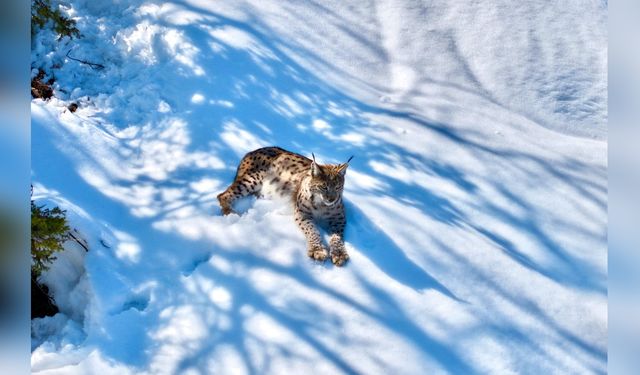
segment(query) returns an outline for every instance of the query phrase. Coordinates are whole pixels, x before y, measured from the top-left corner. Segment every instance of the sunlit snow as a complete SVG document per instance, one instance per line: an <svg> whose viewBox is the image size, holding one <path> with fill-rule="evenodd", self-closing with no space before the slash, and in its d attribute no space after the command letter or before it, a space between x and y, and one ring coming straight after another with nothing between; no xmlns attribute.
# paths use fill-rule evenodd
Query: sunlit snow
<svg viewBox="0 0 640 375"><path fill-rule="evenodd" d="M70 0L82 39L57 41L47 30L34 35L32 64L55 74L55 99L32 101L32 176L36 201L66 209L71 223L89 244L88 253L72 241L45 277L62 312L32 322L32 371L39 374L272 374L605 373L607 368L607 275L606 6L595 2L484 1L480 2L315 2L175 0L166 2ZM345 194L348 222L344 239L351 258L343 269L307 259L304 238L286 201L246 199L238 204L241 215L221 216L216 197L232 180L244 152L272 144L330 163L344 162L354 154L346 178ZM72 57L105 65L100 70L66 57L70 49ZM72 101L80 105L74 113L66 108Z"/></svg>

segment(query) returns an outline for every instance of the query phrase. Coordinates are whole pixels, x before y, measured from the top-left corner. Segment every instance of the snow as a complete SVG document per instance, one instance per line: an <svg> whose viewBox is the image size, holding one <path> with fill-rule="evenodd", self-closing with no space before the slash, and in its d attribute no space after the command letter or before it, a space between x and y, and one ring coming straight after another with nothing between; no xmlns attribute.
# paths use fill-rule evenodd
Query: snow
<svg viewBox="0 0 640 375"><path fill-rule="evenodd" d="M55 75L56 99L32 101L32 174L35 200L67 209L71 223L88 243L89 253L71 242L43 280L52 287L62 313L32 322L32 371L39 374L250 373L605 373L607 364L607 277L606 6L595 2L538 5L537 1L417 4L412 2L318 3L171 1L98 2L74 0L68 6L84 38L59 41L44 31L34 38L32 62ZM215 197L232 181L238 161L246 152L273 144L328 162L344 162L352 155L345 188L348 222L344 239L351 258L344 268L311 262L287 201L246 199L238 205L241 215L222 216ZM99 70L66 57L70 56L106 66ZM66 108L73 101L80 105L74 113Z"/></svg>

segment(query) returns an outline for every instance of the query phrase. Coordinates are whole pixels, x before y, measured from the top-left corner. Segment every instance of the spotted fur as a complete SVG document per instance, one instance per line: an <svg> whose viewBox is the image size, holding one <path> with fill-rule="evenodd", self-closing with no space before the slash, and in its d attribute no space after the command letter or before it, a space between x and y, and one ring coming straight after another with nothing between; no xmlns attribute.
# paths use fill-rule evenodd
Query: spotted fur
<svg viewBox="0 0 640 375"><path fill-rule="evenodd" d="M313 160L298 154L290 152L278 147L266 147L248 153L243 158L238 167L234 181L225 191L217 196L224 215L233 213L232 203L239 198L250 195L262 196L263 189L269 186L279 194L291 197L294 207L294 216L297 224L303 232L307 241L307 254L312 259L323 261L330 255L332 262L341 267L349 258L345 248L343 238L346 220L342 198L344 178L348 163L320 165ZM323 225L330 234L329 249L323 244L318 225Z"/></svg>

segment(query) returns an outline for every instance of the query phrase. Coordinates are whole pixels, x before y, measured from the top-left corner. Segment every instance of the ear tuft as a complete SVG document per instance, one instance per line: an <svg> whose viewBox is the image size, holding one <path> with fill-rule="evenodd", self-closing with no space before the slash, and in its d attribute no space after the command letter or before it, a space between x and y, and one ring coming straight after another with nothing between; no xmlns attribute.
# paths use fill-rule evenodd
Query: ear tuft
<svg viewBox="0 0 640 375"><path fill-rule="evenodd" d="M344 163L340 165L339 164L338 171L339 173L344 176L346 172L347 167L349 166L349 162L353 159L354 156L353 155L347 160L348 161Z"/></svg>
<svg viewBox="0 0 640 375"><path fill-rule="evenodd" d="M316 177L322 174L322 170L320 166L313 160L311 166L311 175L314 177Z"/></svg>
<svg viewBox="0 0 640 375"><path fill-rule="evenodd" d="M338 166L337 170L340 175L344 176L346 172L348 166L349 166L348 162L346 163L344 163Z"/></svg>

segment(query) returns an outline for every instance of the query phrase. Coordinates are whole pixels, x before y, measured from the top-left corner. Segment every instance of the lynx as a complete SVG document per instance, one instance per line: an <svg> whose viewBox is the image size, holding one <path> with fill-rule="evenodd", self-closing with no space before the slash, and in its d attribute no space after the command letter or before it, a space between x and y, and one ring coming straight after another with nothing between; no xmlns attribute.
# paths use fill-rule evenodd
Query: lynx
<svg viewBox="0 0 640 375"><path fill-rule="evenodd" d="M278 147L266 147L247 153L238 166L234 181L226 190L217 196L224 216L233 212L232 203L239 198L250 195L262 196L264 190L272 189L278 194L290 197L294 206L295 221L304 233L307 243L307 253L309 257L318 261L324 261L330 254L333 265L342 266L349 258L345 248L343 238L346 221L342 196L345 175L348 164L352 157L345 163L320 165L316 161L295 153L290 152ZM317 224L323 225L330 233L329 252L323 243Z"/></svg>

